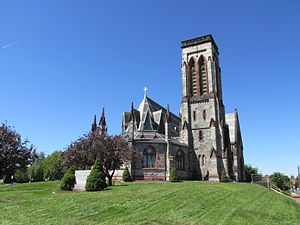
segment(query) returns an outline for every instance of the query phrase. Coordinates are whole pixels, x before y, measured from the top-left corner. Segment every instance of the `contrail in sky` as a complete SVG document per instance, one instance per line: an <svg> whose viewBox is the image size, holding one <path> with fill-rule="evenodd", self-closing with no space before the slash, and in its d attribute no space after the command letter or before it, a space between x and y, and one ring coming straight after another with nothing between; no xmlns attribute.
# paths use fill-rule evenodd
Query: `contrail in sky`
<svg viewBox="0 0 300 225"><path fill-rule="evenodd" d="M7 44L3 46L2 45L2 49L5 49L14 45L16 43L13 43L15 42Z"/></svg>

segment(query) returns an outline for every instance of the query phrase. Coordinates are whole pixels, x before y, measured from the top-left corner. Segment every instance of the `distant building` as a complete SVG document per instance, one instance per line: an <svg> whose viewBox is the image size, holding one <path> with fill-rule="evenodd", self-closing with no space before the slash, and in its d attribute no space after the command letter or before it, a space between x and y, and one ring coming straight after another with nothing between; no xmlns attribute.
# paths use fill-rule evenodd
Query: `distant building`
<svg viewBox="0 0 300 225"><path fill-rule="evenodd" d="M219 181L219 176L224 169L231 180L245 181L243 146L237 109L234 113L225 114L223 102L221 79L221 70L219 66L218 48L211 35L209 35L182 42L182 62L181 66L182 76L182 98L180 112L180 116L171 113L168 106L165 108L148 97L146 91L142 101L136 110L132 103L130 112L124 112L122 120L122 134L129 142L135 153L135 159L131 164L131 172L134 179L139 180L168 180L171 168L176 167L181 179L199 179L215 181Z"/></svg>

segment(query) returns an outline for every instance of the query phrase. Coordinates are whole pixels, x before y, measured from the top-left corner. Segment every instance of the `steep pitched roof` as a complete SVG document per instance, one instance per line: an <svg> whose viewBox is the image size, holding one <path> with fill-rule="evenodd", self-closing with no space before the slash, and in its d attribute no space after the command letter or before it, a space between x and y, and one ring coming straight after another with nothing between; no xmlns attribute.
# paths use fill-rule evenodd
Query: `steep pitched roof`
<svg viewBox="0 0 300 225"><path fill-rule="evenodd" d="M138 130L141 131L150 131L163 132L164 128L164 119L168 113L168 121L170 124L170 136L178 136L179 127L180 123L180 118L175 115L145 95L137 110L133 109L133 105L131 111L134 111L135 123ZM126 131L126 127L129 125L131 116L132 116L132 112L124 112L123 115L123 120L122 124L125 128Z"/></svg>

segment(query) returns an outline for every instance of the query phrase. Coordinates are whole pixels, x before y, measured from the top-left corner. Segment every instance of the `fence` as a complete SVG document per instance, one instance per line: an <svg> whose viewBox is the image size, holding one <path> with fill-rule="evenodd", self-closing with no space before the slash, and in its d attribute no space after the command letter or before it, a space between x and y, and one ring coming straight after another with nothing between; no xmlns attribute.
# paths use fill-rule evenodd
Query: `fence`
<svg viewBox="0 0 300 225"><path fill-rule="evenodd" d="M269 176L264 176L257 174L251 174L251 183L255 183L263 186L269 189L270 189L270 187Z"/></svg>

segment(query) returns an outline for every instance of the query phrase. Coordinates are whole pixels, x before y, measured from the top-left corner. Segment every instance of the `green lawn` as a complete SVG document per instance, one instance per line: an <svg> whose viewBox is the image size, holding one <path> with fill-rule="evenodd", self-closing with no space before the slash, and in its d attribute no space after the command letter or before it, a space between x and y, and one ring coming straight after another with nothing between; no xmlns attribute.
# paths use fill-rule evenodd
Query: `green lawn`
<svg viewBox="0 0 300 225"><path fill-rule="evenodd" d="M115 186L100 192L87 192L55 194L51 193L59 189L59 182L45 182L7 186L0 186L0 224L85 224L204 224L300 224L300 205L286 196L280 195L255 184L233 183L214 183L194 181L178 183L131 183L125 186Z"/></svg>

